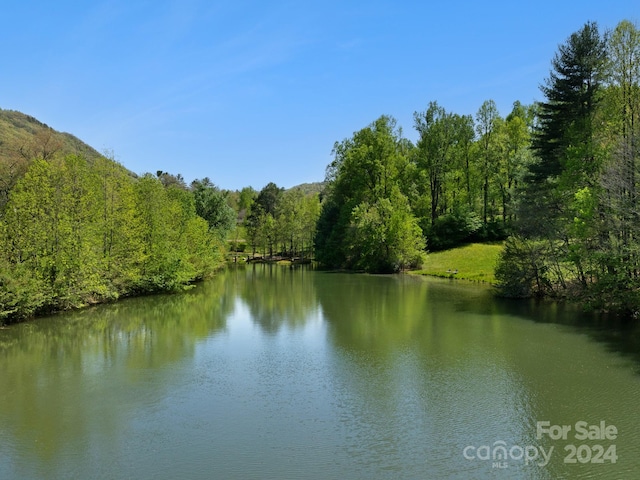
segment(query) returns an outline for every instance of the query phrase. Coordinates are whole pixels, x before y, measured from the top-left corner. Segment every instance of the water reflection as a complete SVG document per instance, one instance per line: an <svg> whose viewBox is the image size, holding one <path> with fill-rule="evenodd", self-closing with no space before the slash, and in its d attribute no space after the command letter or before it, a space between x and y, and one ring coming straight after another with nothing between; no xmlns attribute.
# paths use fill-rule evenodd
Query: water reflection
<svg viewBox="0 0 640 480"><path fill-rule="evenodd" d="M428 291L423 282L414 282L411 278L400 276L362 276L338 273L321 274L316 280L317 293L325 320L329 323L333 341L338 345L348 349L358 348L383 353L399 347L414 335L421 326L425 308L429 308Z"/></svg>
<svg viewBox="0 0 640 480"><path fill-rule="evenodd" d="M116 304L50 317L0 330L0 422L3 438L10 438L45 465L50 465L56 458L73 453L81 456L87 445L86 440L97 432L113 436L122 431L131 410L141 405L152 404L167 384L158 378L166 366L192 356L197 341L225 329L227 316L233 307L233 298L225 294L226 287L222 276L184 294L156 296L125 300Z"/></svg>
<svg viewBox="0 0 640 480"><path fill-rule="evenodd" d="M564 305L539 305L495 299L487 288L407 276L367 276L258 265L230 270L182 295L147 297L39 320L0 331L0 478L185 478L551 478L586 477L593 474L592 465L576 465L570 472L563 463L562 443L535 439L536 420L568 425L580 420L596 423L603 419L620 428L619 465L596 471L601 478L631 478L640 468L640 419L635 415L640 379L637 375L637 330L603 330L598 320L589 327L579 327L584 316ZM466 460L461 453L466 446L491 444L497 440L512 445L540 444L560 450L545 468L513 462L506 471L494 470L490 464Z"/></svg>
<svg viewBox="0 0 640 480"><path fill-rule="evenodd" d="M486 289L466 290L462 286L433 283L409 276L373 276L363 282L361 276L330 274L316 278L317 291L332 343L338 349L332 374L340 395L349 398L345 420L351 430L359 433L349 447L363 465L374 466L370 474L385 468L411 478L425 475L425 464L439 477L445 473L451 478L481 478L487 473L481 464L466 464L461 454L465 445L486 441L487 433L501 435L505 441L518 442L527 436L532 405L527 401L530 394L518 375L510 369L504 352L510 332L494 314L485 315L467 311L467 301L490 303L490 293ZM534 469L527 472L511 468L511 474L525 478L546 478L545 473Z"/></svg>
<svg viewBox="0 0 640 480"><path fill-rule="evenodd" d="M465 461L460 454L466 445L487 445L500 440L510 445L542 445L548 450L553 445L558 451L550 464L543 467L513 462L504 478L561 478L567 475L562 443L536 439L536 422L547 420L564 425L583 420L593 423L606 419L609 423L626 426L628 438L617 446L627 460L626 465L611 466L600 474L604 478L618 478L626 472L640 468L634 441L640 437L640 423L632 412L640 386L637 379L633 379L619 353L633 349L635 334L624 336L598 316L584 314L571 305L516 303L494 298L489 289L441 281L397 277L369 277L329 274L316 278L317 292L332 343L337 349L333 376L352 409L345 415L352 430L363 433L350 446L369 465L403 465L403 471L418 475L413 459L424 457L452 478L483 478L498 475L490 464ZM613 356L575 333L585 332L589 339L606 342ZM587 475L594 470L589 463L573 466L574 474Z"/></svg>
<svg viewBox="0 0 640 480"><path fill-rule="evenodd" d="M521 318L538 323L553 325L569 333L574 333L578 332L589 336L592 340L605 345L606 349L612 353L628 358L636 364L636 372L640 373L640 322L627 316L621 316L611 313L593 312L586 312L576 304L565 302L497 298L489 295L485 302L465 300L463 308L465 311L481 313L487 315L497 315Z"/></svg>
<svg viewBox="0 0 640 480"><path fill-rule="evenodd" d="M232 270L231 275L235 282L239 287L239 295L250 310L252 320L261 327L262 331L269 334L275 334L284 326L288 328L301 328L318 307L316 296L315 277L308 267L289 268L278 265L254 265Z"/></svg>

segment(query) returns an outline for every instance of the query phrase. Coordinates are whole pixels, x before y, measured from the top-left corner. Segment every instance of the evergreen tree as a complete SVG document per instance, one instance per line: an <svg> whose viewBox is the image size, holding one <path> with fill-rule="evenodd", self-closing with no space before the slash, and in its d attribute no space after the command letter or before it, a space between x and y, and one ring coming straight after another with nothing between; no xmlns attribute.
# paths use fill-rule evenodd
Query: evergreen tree
<svg viewBox="0 0 640 480"><path fill-rule="evenodd" d="M501 260L497 273L507 290L511 282L504 272L515 271L527 265L533 269L532 263L519 263L518 257L527 252L536 252L535 272L524 273L521 278L545 278L535 290L540 291L543 284L545 292L566 288L569 281L577 281L583 292L598 275L594 252L599 240L598 225L604 213L597 202L598 179L602 170L604 151L601 144L603 122L597 120L602 113L601 106L606 69L606 42L599 32L596 24L591 22L569 37L565 44L561 45L553 60L550 75L542 89L547 100L538 106L538 124L533 136L533 150L536 158L530 165L519 203L519 238L513 241Z"/></svg>
<svg viewBox="0 0 640 480"><path fill-rule="evenodd" d="M606 62L606 43L600 34L596 23L590 22L585 24L581 30L572 34L566 42L560 46L552 62L552 70L545 84L541 89L546 99L539 107L539 124L533 140L533 145L538 161L531 169L531 180L538 182L567 173L573 176L581 176L583 181L588 181L588 176L597 172L598 164L594 142L595 117L600 100Z"/></svg>

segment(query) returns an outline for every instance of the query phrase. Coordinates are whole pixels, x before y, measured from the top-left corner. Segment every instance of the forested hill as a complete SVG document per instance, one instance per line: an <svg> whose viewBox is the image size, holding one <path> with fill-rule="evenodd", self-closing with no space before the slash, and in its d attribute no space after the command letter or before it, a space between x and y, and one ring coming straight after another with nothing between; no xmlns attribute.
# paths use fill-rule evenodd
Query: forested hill
<svg viewBox="0 0 640 480"><path fill-rule="evenodd" d="M96 150L69 133L63 133L57 131L33 117L17 111L0 109L0 205L5 202L9 191L26 171L29 161L35 158L48 159L59 153L64 155L73 154L81 156L91 163L102 156Z"/></svg>
<svg viewBox="0 0 640 480"><path fill-rule="evenodd" d="M33 117L17 111L0 109L0 140L2 144L2 150L0 150L0 157L4 163L10 158L18 156L23 157L49 156L57 152L80 154L89 160L102 156L96 150L71 134L57 131Z"/></svg>
<svg viewBox="0 0 640 480"><path fill-rule="evenodd" d="M312 183L306 183L300 184L290 188L290 190L295 190L300 192L304 195L322 194L325 187L325 182L314 182Z"/></svg>
<svg viewBox="0 0 640 480"><path fill-rule="evenodd" d="M184 290L193 281L209 276L224 263L224 241L229 229L235 225L235 213L209 180L194 181L189 188L179 175L171 175L160 171L137 176L71 135L58 132L33 118L18 112L0 111L0 325L13 322L29 316L114 300L121 297L155 292Z"/></svg>

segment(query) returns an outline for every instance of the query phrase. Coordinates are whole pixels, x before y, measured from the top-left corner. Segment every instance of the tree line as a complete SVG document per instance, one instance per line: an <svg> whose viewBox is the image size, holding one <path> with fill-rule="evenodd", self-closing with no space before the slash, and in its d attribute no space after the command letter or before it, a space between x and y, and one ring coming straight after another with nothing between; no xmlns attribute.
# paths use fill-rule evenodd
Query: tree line
<svg viewBox="0 0 640 480"><path fill-rule="evenodd" d="M61 155L48 158L37 157L31 160L25 173L11 190L0 216L0 322L8 322L36 314L112 300L122 296L183 289L192 282L207 276L224 263L224 242L227 232L235 222L235 214L226 204L217 190L207 179L195 181L189 189L167 173L146 174L136 178L122 166L107 158L94 159L90 165L85 158L75 155Z"/></svg>
<svg viewBox="0 0 640 480"><path fill-rule="evenodd" d="M57 151L45 156L37 152L25 162L24 172L15 178L0 207L0 323L9 323L29 316L113 300L125 296L186 289L193 282L209 276L225 263L229 240L235 248L240 242L248 243L254 256L259 250L263 256L276 254L306 260L311 259L316 223L320 208L319 193L296 188L287 190L270 183L257 193L251 186L238 191L221 190L207 178L197 179L187 185L182 175L162 171L136 176L112 159L103 156L91 158Z"/></svg>
<svg viewBox="0 0 640 480"><path fill-rule="evenodd" d="M313 192L305 194L301 189L297 188L286 190L270 182L247 203L249 213L246 217L245 223L246 239L251 248L252 257L259 252L264 256L272 257L276 254L303 261L310 260L313 253L314 238L317 220L320 210L320 196Z"/></svg>
<svg viewBox="0 0 640 480"><path fill-rule="evenodd" d="M613 30L601 33L596 23L589 22L560 45L552 63L552 69L542 89L545 100L539 103L536 127L531 146L534 160L527 170L517 198L518 218L497 269L503 293L514 296L571 296L594 308L621 310L637 315L640 303L640 201L638 197L640 129L640 30L630 21L622 21Z"/></svg>
<svg viewBox="0 0 640 480"><path fill-rule="evenodd" d="M382 116L370 125L334 146L334 160L327 168L326 195L319 221L316 239L317 259L331 268L350 268L374 272L393 272L421 263L427 246L431 251L449 248L464 242L504 239L511 230L517 213L514 207L516 191L532 158L530 146L536 115L536 105L527 106L515 101L512 111L505 118L500 115L494 100L486 100L474 116L449 112L435 101L430 102L426 110L414 113L414 127L419 137L415 144L406 138L391 116Z"/></svg>
<svg viewBox="0 0 640 480"><path fill-rule="evenodd" d="M235 192L220 190L207 178L187 184L181 176L160 171L137 177L107 157L88 162L81 155L39 154L24 164L25 174L11 175L11 187L3 190L0 207L0 321L142 293L179 289L210 274L223 263L225 246L230 238L236 250L244 242L254 256L284 256L307 261L313 254L323 267L390 273L419 265L427 251L449 248L468 241L505 240L505 248L495 271L501 293L511 296L576 296L589 306L637 312L640 301L640 214L638 157L640 118L640 33L634 24L625 20L604 34L590 21L559 46L542 91L545 100L526 106L517 101L504 118L493 100L486 100L473 116L449 112L434 100L414 115L415 143L406 138L394 118L385 115L335 145L322 191L285 190L270 182L259 193L250 187Z"/></svg>
<svg viewBox="0 0 640 480"><path fill-rule="evenodd" d="M610 31L600 32L597 23L588 22L559 46L542 89L544 100L527 106L516 101L506 118L500 115L493 100L484 101L474 116L449 112L435 101L414 115L414 127L419 137L415 143L404 138L393 117L383 116L333 147L334 159L327 168L326 191L315 235L317 259L328 267L380 272L397 271L420 263L426 249L437 250L468 241L506 239L505 248L495 271L501 293L510 296L571 296L591 307L626 311L637 315L640 303L640 116L640 30L626 19Z"/></svg>

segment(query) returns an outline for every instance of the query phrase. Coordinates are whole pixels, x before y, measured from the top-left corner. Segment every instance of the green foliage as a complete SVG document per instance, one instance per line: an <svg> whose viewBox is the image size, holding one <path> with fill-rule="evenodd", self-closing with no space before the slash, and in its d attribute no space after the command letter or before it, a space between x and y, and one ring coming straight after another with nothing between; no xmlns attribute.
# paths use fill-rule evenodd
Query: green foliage
<svg viewBox="0 0 640 480"><path fill-rule="evenodd" d="M505 242L504 249L499 258L495 271L498 288L502 295L509 297L527 297L534 296L541 297L551 293L553 288L549 275L550 269L548 263L549 255L547 251L548 246L544 242L530 240L517 236L511 236Z"/></svg>
<svg viewBox="0 0 640 480"><path fill-rule="evenodd" d="M462 208L451 213L446 214L437 218L434 224L426 229L426 234L429 241L429 246L432 251L441 250L455 247L474 238L482 231L483 227L482 219L474 212Z"/></svg>
<svg viewBox="0 0 640 480"><path fill-rule="evenodd" d="M156 176L160 181L164 187L174 187L186 190L187 186L185 181L181 174L174 175L163 171L159 169L156 173Z"/></svg>
<svg viewBox="0 0 640 480"><path fill-rule="evenodd" d="M70 156L60 161L35 160L25 176L11 193L6 215L7 239L10 246L9 259L13 263L24 263L33 273L35 278L46 285L44 293L54 301L54 306L63 308L82 302L82 292L101 293L99 251L96 247L100 240L99 233L92 220L99 216L95 179L89 172L86 161L78 157Z"/></svg>
<svg viewBox="0 0 640 480"><path fill-rule="evenodd" d="M420 137L415 147L399 134L392 119L384 117L334 147L334 160L327 169L327 196L324 200L316 239L319 260L326 266L381 270L400 267L381 240L389 237L380 234L386 221L388 207L380 200L389 199L393 205L400 205L391 196L395 190L408 201L409 213L405 220L414 219L424 234L422 240L414 239L414 245L420 248L426 243L434 250L452 247L468 241L504 239L516 218L515 195L531 157L528 150L534 110L517 102L506 120L499 116L495 103L489 99L478 111L476 125L472 117L449 113L435 102L431 102L426 110L414 113L415 127ZM362 241L364 230L374 235L382 245L374 249L370 243ZM371 260L382 251L387 260Z"/></svg>
<svg viewBox="0 0 640 480"><path fill-rule="evenodd" d="M436 102L431 102L427 110L423 113L414 113L415 126L420 135L417 147L416 159L419 169L423 171L428 182L428 193L430 201L430 222L433 226L442 212L443 208L446 185L446 177L453 167L452 153L455 136L456 119L452 114L448 114L444 108L438 106Z"/></svg>
<svg viewBox="0 0 640 480"><path fill-rule="evenodd" d="M371 205L364 202L358 205L352 212L352 227L349 242L353 253L354 267L362 270L381 273L403 270L407 267L419 265L423 262L425 245L421 230L416 219L412 214L406 198L397 191L388 198L381 198Z"/></svg>
<svg viewBox="0 0 640 480"><path fill-rule="evenodd" d="M524 175L525 167L530 161L529 147L531 130L533 123L533 109L516 102L506 120L499 116L495 102L488 100L478 110L475 124L472 117L449 113L435 102L431 102L425 113L414 113L415 127L420 136L416 148L412 151L411 164L407 170L403 182L414 213L417 217L432 249L450 248L463 242L473 240L503 240L516 218L514 204L516 188ZM478 226L478 218L483 225Z"/></svg>
<svg viewBox="0 0 640 480"><path fill-rule="evenodd" d="M3 258L0 258L0 325L7 323L13 320L30 316L41 310L50 300L51 296L46 294L44 282L37 280L34 276L28 265L24 264L12 265Z"/></svg>
<svg viewBox="0 0 640 480"><path fill-rule="evenodd" d="M98 159L91 166L84 158L72 155L53 159L34 159L28 170L11 191L5 214L0 220L0 320L7 322L44 311L71 308L135 293L180 289L195 279L208 275L222 262L221 241L210 233L208 223L196 215L194 198L190 192L174 186L165 188L159 179L149 174L136 180L122 167L108 159Z"/></svg>
<svg viewBox="0 0 640 480"><path fill-rule="evenodd" d="M247 238L255 256L256 250L261 249L263 255L274 256L275 253L292 258L309 256L312 251L313 243L320 207L318 193L306 193L301 189L292 189L285 191L273 183L269 183L258 193L250 207L251 212L245 222Z"/></svg>
<svg viewBox="0 0 640 480"><path fill-rule="evenodd" d="M588 181L588 176L597 172L598 164L594 150L595 116L601 96L601 90L606 63L606 47L595 23L589 22L580 30L572 34L566 42L561 45L552 62L553 69L542 90L547 100L540 104L539 123L533 145L539 162L531 167L531 180L538 182L550 177L556 177L563 173L580 182Z"/></svg>
<svg viewBox="0 0 640 480"><path fill-rule="evenodd" d="M579 299L589 307L618 310L637 316L640 311L640 246L638 181L640 174L638 139L640 131L640 34L633 23L623 20L608 37L600 35L596 23L588 23L561 45L552 63L553 69L543 90L546 100L538 108L538 125L533 140L534 161L525 162L529 171L520 177L518 234L508 240L496 272L503 293L513 296L561 295Z"/></svg>
<svg viewBox="0 0 640 480"><path fill-rule="evenodd" d="M143 246L141 218L138 213L135 183L122 166L109 159L102 159L94 165L93 170L98 178L98 185L100 212L95 220L101 236L101 261L102 275L107 281L113 297L121 294L117 292L127 292L133 289L140 281L141 273L138 267L143 261Z"/></svg>
<svg viewBox="0 0 640 480"><path fill-rule="evenodd" d="M73 155L83 156L91 166L103 157L95 150L70 134L57 132L45 124L32 117L16 111L0 109L0 212L4 209L10 192L20 178L24 175L33 159L50 160L56 156Z"/></svg>
<svg viewBox="0 0 640 480"><path fill-rule="evenodd" d="M329 195L323 202L318 220L314 239L316 250L316 259L325 266L331 268L340 268L345 261L346 257L345 242L350 219L341 208L337 198L333 195Z"/></svg>
<svg viewBox="0 0 640 480"><path fill-rule="evenodd" d="M300 192L305 196L311 196L317 194L319 195L323 193L325 186L324 182L314 182L312 183L304 183L293 187L289 190L296 190Z"/></svg>
<svg viewBox="0 0 640 480"><path fill-rule="evenodd" d="M270 181L258 194L255 201L255 205L266 214L271 214L272 217L276 215L277 206L284 191L284 189L280 188L274 183Z"/></svg>
<svg viewBox="0 0 640 480"><path fill-rule="evenodd" d="M224 240L236 225L237 214L228 204L221 192L206 179L192 181L191 188L195 202L196 213L201 217L206 220L212 232L215 232L219 239Z"/></svg>
<svg viewBox="0 0 640 480"><path fill-rule="evenodd" d="M257 196L257 192L251 187L245 187L240 191L239 200L239 207L244 209L248 209L251 205Z"/></svg>
<svg viewBox="0 0 640 480"><path fill-rule="evenodd" d="M284 192L280 198L276 210L276 227L278 239L280 240L282 252L287 252L290 258L300 254L304 257L305 249L310 249L312 245L319 211L319 194L310 193L306 194L300 189L292 189Z"/></svg>
<svg viewBox="0 0 640 480"><path fill-rule="evenodd" d="M512 111L503 119L491 99L482 104L474 117L448 112L435 101L413 117L419 138L415 146L403 137L393 118L384 115L335 146L324 184L303 185L287 191L270 182L262 190L220 191L206 178L194 181L189 190L182 177L161 171L138 179L116 163L87 150L85 155L68 155L84 151L79 141L17 112L0 111L0 320L6 321L50 309L66 308L135 293L178 289L208 274L223 260L223 246L230 238L235 248L244 243L255 253L306 258L314 252L323 266L379 272L397 271L423 262L426 243L433 251L472 241L508 238L495 271L502 294L513 296L563 295L579 298L592 307L620 309L640 316L640 34L636 25L625 20L607 35L601 35L596 24L589 22L560 45L542 91L546 100L528 107L515 101Z"/></svg>
<svg viewBox="0 0 640 480"><path fill-rule="evenodd" d="M407 196L402 191L403 173L409 164L408 155L410 149L395 128L395 119L383 116L368 127L355 133L353 137L335 145L334 150L335 159L327 171L328 197L324 202L318 225L316 239L317 259L325 266L354 268L374 272L396 271L420 262L425 245L421 230L409 204Z"/></svg>
<svg viewBox="0 0 640 480"><path fill-rule="evenodd" d="M606 56L605 41L600 35L596 23L587 23L583 28L569 37L553 59L551 74L542 90L546 99L538 108L538 124L532 143L535 161L527 163L529 172L522 176L523 181L519 212L519 235L512 238L508 243L497 274L501 279L503 292L515 295L544 295L561 291L577 282L583 291L598 273L593 255L595 245L598 241L597 222L602 213L595 202L595 191L603 162L602 123L598 118L601 113Z"/></svg>

